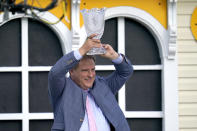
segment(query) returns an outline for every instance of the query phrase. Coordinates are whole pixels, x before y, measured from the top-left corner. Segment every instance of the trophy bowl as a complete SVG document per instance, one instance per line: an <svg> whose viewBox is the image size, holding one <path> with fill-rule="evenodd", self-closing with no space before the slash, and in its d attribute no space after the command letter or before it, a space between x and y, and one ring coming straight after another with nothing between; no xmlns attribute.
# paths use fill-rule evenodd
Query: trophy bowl
<svg viewBox="0 0 197 131"><path fill-rule="evenodd" d="M94 39L101 39L102 36L104 31L105 19L104 21L105 12L106 8L100 8L102 9L94 8L93 8L89 10L85 9L81 10L82 16L83 16L84 24L87 35L87 37L88 37L93 34L97 34L98 35L93 38ZM94 55L105 54L106 52L106 50L102 47L100 48L92 48L88 53L87 51L87 55Z"/></svg>

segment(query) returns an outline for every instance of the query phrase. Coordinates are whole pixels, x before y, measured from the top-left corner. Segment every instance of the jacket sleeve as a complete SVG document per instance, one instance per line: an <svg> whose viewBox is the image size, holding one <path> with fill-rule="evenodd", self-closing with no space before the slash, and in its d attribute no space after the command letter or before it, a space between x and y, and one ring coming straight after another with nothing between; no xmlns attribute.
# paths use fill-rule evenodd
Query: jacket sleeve
<svg viewBox="0 0 197 131"><path fill-rule="evenodd" d="M66 83L66 75L70 69L76 65L79 61L74 57L74 53L73 51L65 55L56 62L56 63L51 69L48 75L48 85L49 97L50 97L53 108L55 111L55 109L57 102L63 91Z"/></svg>
<svg viewBox="0 0 197 131"><path fill-rule="evenodd" d="M114 64L116 70L111 74L105 78L107 84L111 90L113 94L116 94L119 90L125 83L133 73L133 67L130 61L124 56L123 57L123 61L119 64Z"/></svg>

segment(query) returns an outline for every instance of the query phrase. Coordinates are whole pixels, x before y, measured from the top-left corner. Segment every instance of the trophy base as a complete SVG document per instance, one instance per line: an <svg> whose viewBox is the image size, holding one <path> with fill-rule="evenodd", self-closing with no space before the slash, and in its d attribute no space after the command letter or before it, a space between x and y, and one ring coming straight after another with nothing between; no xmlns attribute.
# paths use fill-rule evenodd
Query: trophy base
<svg viewBox="0 0 197 131"><path fill-rule="evenodd" d="M86 53L86 55L99 55L107 53L106 52L106 50L102 47L100 48L93 48Z"/></svg>

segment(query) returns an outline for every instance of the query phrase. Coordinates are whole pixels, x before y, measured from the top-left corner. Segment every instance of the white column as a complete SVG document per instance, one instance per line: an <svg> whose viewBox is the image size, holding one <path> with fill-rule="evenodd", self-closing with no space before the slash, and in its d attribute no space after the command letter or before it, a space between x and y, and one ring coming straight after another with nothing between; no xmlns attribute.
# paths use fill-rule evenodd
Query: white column
<svg viewBox="0 0 197 131"><path fill-rule="evenodd" d="M163 131L178 131L178 122L179 124L178 115L178 80L177 69L178 71L176 59L174 60L170 60L166 58L165 57L164 64L164 69L162 73L163 81L162 85L163 85L162 95L163 103L162 102L164 115L163 122Z"/></svg>

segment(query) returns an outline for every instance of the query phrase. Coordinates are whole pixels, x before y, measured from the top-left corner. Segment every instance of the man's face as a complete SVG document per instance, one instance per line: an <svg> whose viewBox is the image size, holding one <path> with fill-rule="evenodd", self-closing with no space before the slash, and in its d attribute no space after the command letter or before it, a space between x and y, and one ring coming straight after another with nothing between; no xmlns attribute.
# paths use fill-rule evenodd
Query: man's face
<svg viewBox="0 0 197 131"><path fill-rule="evenodd" d="M94 82L96 73L95 72L95 62L91 59L82 59L79 63L78 67L76 69L72 69L70 72L71 77L74 82L83 89L86 90L87 90L87 89L92 87Z"/></svg>

